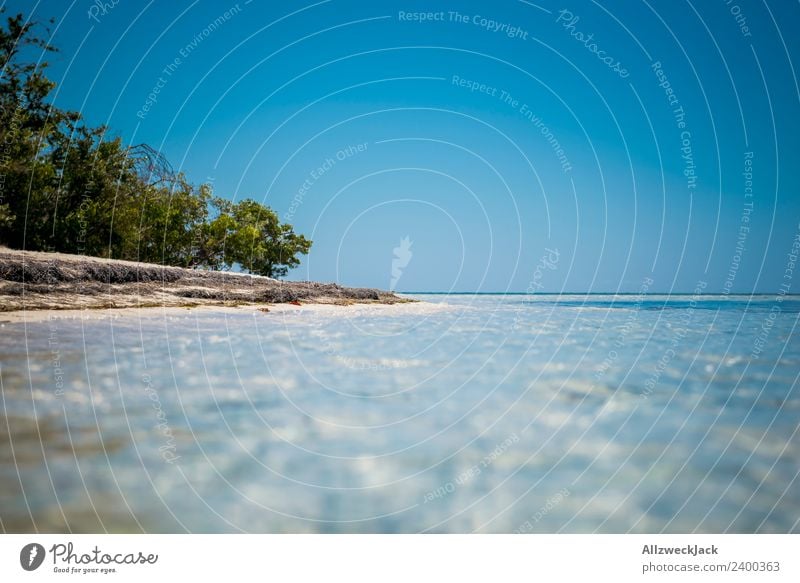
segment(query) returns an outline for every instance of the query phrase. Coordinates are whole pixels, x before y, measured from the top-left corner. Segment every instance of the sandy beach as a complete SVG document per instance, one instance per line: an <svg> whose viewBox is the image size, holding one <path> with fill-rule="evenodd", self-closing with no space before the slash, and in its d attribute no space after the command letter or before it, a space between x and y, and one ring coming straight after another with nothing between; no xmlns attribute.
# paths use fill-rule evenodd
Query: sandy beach
<svg viewBox="0 0 800 583"><path fill-rule="evenodd" d="M3 324L34 323L53 321L83 321L159 318L173 319L188 316L218 315L227 316L251 315L260 317L269 316L283 317L290 315L314 314L335 316L344 315L349 317L362 316L370 314L392 316L400 312L409 315L419 315L434 314L455 310L455 307L445 303L430 303L423 301L411 300L391 303L367 302L333 303L301 303L297 305L290 303L259 303L235 305L207 304L192 306L160 306L107 308L57 309L42 308L7 311L0 310L0 328Z"/></svg>

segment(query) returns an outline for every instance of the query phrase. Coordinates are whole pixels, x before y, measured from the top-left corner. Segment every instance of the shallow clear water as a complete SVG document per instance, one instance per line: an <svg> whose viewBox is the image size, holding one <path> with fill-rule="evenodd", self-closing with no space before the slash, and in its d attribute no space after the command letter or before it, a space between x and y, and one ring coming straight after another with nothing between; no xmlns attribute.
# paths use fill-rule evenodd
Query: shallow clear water
<svg viewBox="0 0 800 583"><path fill-rule="evenodd" d="M4 531L293 532L798 532L800 528L800 391L800 343L796 329L800 300L769 297L611 296L430 296L415 296L433 304L271 312L155 311L4 324L0 331L0 374L4 427L0 427L0 517Z"/></svg>

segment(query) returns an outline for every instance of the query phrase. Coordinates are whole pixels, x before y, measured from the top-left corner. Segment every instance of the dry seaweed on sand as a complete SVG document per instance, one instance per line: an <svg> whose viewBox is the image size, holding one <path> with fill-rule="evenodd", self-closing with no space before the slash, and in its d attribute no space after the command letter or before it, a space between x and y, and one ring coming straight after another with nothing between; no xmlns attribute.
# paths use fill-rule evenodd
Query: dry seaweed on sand
<svg viewBox="0 0 800 583"><path fill-rule="evenodd" d="M29 252L0 248L0 311L154 306L177 307L192 305L217 305L275 303L321 303L346 305L354 303L375 303L390 304L411 301L387 292L370 288L350 288L331 283L281 281L267 277L220 271L210 271L54 253Z"/></svg>

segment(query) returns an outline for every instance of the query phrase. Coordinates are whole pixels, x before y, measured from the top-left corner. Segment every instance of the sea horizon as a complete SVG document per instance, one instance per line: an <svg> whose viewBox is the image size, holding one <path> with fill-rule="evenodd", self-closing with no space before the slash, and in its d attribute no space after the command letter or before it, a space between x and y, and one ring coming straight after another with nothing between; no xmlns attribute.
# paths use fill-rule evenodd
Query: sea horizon
<svg viewBox="0 0 800 583"><path fill-rule="evenodd" d="M784 293L778 294L774 292L739 292L735 293L715 292L704 292L696 293L691 291L669 292L650 291L646 292L602 292L590 291L586 292L568 291L562 292L556 291L552 292L500 291L413 291L395 290L395 293L407 295L522 295L537 296L572 295L601 295L612 296L617 295L668 296L672 295L689 296L725 296L752 297L763 296L767 297L784 296L800 296L800 293Z"/></svg>

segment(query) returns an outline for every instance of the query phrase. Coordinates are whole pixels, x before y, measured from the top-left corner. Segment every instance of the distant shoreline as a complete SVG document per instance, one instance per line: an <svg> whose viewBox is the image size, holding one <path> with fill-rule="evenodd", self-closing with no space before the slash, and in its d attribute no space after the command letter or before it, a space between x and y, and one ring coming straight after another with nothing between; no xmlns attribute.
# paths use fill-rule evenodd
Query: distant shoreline
<svg viewBox="0 0 800 583"><path fill-rule="evenodd" d="M57 310L174 307L265 305L299 302L315 304L348 305L356 303L393 304L413 301L382 290L367 288L352 288L313 282L286 282L266 277L229 272L209 271L65 254L13 250L0 247L0 312L39 310Z"/></svg>

